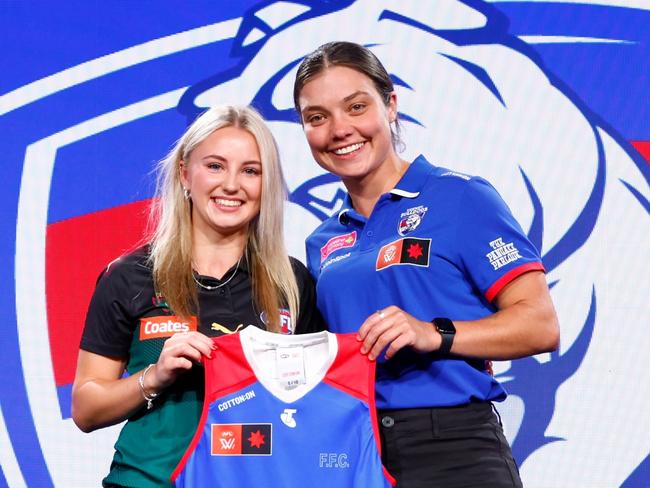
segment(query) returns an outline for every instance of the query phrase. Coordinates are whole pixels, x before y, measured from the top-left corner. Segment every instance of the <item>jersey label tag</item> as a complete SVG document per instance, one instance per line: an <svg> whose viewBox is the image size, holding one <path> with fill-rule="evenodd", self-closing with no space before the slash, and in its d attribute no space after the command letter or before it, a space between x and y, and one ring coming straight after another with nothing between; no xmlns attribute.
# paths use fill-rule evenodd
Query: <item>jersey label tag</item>
<svg viewBox="0 0 650 488"><path fill-rule="evenodd" d="M298 386L306 383L304 360L304 350L303 346L294 346L292 347L278 347L276 350L276 364L277 378L283 388L292 389Z"/></svg>

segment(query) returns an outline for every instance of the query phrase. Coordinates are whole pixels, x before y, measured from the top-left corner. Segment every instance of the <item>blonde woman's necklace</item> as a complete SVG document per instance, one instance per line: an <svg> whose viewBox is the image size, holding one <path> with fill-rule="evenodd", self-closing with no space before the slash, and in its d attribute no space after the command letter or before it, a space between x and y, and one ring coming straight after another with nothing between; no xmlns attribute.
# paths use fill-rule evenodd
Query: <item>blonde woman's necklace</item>
<svg viewBox="0 0 650 488"><path fill-rule="evenodd" d="M196 284L202 288L208 290L214 290L222 287L229 283L234 277L237 272L243 256L240 256L239 260L238 260L234 270L228 279L218 285L210 286L211 285L206 285L200 282L196 277L194 273L191 274Z"/></svg>

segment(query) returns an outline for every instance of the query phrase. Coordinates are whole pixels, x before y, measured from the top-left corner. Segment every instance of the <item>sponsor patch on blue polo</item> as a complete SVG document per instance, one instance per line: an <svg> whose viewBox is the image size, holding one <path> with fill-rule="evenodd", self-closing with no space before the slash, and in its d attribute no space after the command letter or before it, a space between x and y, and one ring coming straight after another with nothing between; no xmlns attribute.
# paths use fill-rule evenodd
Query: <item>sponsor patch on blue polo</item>
<svg viewBox="0 0 650 488"><path fill-rule="evenodd" d="M412 265L425 267L429 267L429 254L431 239L409 238L404 238L397 240L382 247L379 251L376 263L376 271L395 265Z"/></svg>

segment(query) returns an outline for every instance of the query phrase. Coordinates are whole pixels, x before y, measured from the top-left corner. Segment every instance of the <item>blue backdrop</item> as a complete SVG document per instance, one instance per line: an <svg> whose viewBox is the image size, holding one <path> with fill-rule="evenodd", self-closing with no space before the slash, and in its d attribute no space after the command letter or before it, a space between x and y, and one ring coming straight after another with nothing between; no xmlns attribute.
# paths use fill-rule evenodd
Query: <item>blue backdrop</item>
<svg viewBox="0 0 650 488"><path fill-rule="evenodd" d="M562 327L562 346L558 352L496 365L495 372L511 394L500 408L526 487L608 487L641 488L650 486L650 276L650 5L646 0L512 1L455 0L207 1L120 2L0 2L0 153L3 157L0 269L2 323L0 397L0 487L96 486L108 470L116 427L85 435L70 420L70 391L85 310L99 270L140 239L153 186L152 168L197 113L215 103L252 103L263 112L279 142L291 195L287 208L287 244L292 254L304 260L303 238L341 204L342 186L314 164L292 108L291 83L299 59L328 40L350 40L371 46L390 70L398 86L398 104L405 125L406 159L422 153L438 164L486 177L495 184L542 253Z"/></svg>

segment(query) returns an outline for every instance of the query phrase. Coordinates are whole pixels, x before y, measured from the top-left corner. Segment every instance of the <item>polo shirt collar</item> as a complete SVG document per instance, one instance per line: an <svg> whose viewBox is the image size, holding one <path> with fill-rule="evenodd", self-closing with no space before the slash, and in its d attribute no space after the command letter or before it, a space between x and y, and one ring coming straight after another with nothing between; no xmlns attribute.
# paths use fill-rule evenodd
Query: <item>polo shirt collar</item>
<svg viewBox="0 0 650 488"><path fill-rule="evenodd" d="M428 174L431 172L432 166L421 154L409 165L405 173L395 186L389 193L396 196L406 198L414 198L418 197L426 182ZM340 224L344 224L343 220L346 216L352 218L355 214L350 195L346 194L342 207L338 214L338 220Z"/></svg>
<svg viewBox="0 0 650 488"><path fill-rule="evenodd" d="M351 199L349 193L346 193L341 209L338 214L338 220L340 224L345 225L345 221L346 217L349 217L348 213L354 212L354 210Z"/></svg>
<svg viewBox="0 0 650 488"><path fill-rule="evenodd" d="M239 266L239 270L242 271L247 272L245 273L250 274L250 266L248 253L245 249L244 254Z"/></svg>
<svg viewBox="0 0 650 488"><path fill-rule="evenodd" d="M418 197L427 180L427 176L431 172L432 166L421 154L409 165L405 173L395 186L389 193L398 196L406 198L414 198Z"/></svg>

